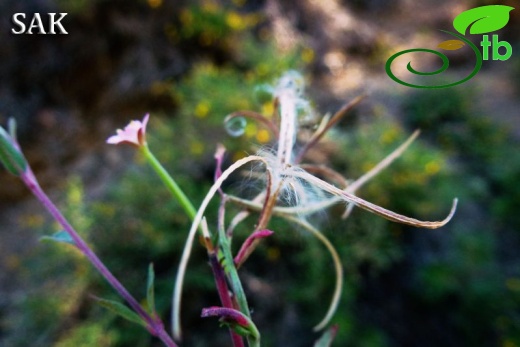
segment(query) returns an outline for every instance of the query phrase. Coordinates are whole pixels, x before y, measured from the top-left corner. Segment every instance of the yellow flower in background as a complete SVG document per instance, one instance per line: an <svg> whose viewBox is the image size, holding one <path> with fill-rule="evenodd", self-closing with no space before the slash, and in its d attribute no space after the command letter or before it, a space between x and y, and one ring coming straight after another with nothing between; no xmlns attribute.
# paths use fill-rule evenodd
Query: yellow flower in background
<svg viewBox="0 0 520 347"><path fill-rule="evenodd" d="M239 13L232 11L226 14L226 22L229 27L235 30L242 30L246 28L246 24L242 17Z"/></svg>
<svg viewBox="0 0 520 347"><path fill-rule="evenodd" d="M204 151L204 145L202 142L198 141L194 141L190 143L190 150L191 154L196 155L201 155Z"/></svg>
<svg viewBox="0 0 520 347"><path fill-rule="evenodd" d="M193 16L192 12L186 9L182 9L180 15L180 19L181 23L185 26L190 26L193 21Z"/></svg>
<svg viewBox="0 0 520 347"><path fill-rule="evenodd" d="M270 133L266 129L262 129L257 132L256 137L257 141L263 144L264 144L270 141Z"/></svg>
<svg viewBox="0 0 520 347"><path fill-rule="evenodd" d="M254 137L257 133L258 132L258 128L256 124L254 123L248 123L246 126L245 131L245 135L250 138Z"/></svg>
<svg viewBox="0 0 520 347"><path fill-rule="evenodd" d="M429 161L425 166L425 172L429 175L433 175L440 171L441 167L440 163L439 163L435 161Z"/></svg>
<svg viewBox="0 0 520 347"><path fill-rule="evenodd" d="M308 64L309 63L313 62L315 57L315 53L313 49L311 48L304 48L301 54L301 58L303 62Z"/></svg>
<svg viewBox="0 0 520 347"><path fill-rule="evenodd" d="M269 102L267 102L262 105L262 114L269 116L273 115L274 109L273 103Z"/></svg>
<svg viewBox="0 0 520 347"><path fill-rule="evenodd" d="M380 138L380 143L383 144L389 144L393 142L397 139L398 132L396 128L390 128L383 133Z"/></svg>
<svg viewBox="0 0 520 347"><path fill-rule="evenodd" d="M219 9L219 7L218 3L212 0L205 0L204 2L203 0L202 7L201 5L203 11L209 13L217 13Z"/></svg>
<svg viewBox="0 0 520 347"><path fill-rule="evenodd" d="M244 5L246 2L246 0L232 0L232 3L236 6L240 7Z"/></svg>
<svg viewBox="0 0 520 347"><path fill-rule="evenodd" d="M152 8L157 8L161 6L163 2L162 0L148 0L148 5Z"/></svg>
<svg viewBox="0 0 520 347"><path fill-rule="evenodd" d="M202 119L202 118L206 118L211 108L211 105L206 101L200 101L196 106L194 112L195 116Z"/></svg>

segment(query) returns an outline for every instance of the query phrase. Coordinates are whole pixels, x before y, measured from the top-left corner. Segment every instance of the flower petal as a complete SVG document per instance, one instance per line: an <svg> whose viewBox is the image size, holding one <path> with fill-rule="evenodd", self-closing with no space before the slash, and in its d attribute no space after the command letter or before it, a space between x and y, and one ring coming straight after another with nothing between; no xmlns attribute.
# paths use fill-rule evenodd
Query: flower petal
<svg viewBox="0 0 520 347"><path fill-rule="evenodd" d="M147 113L144 117L142 122L141 125L140 129L138 133L138 140L141 145L144 145L146 141L146 129L149 118L149 113Z"/></svg>
<svg viewBox="0 0 520 347"><path fill-rule="evenodd" d="M149 114L146 114L142 122L137 120L132 120L123 130L119 129L116 130L116 135L112 136L106 140L108 144L120 144L124 143L133 145L137 146L141 146L145 144L145 138L146 128L149 118Z"/></svg>

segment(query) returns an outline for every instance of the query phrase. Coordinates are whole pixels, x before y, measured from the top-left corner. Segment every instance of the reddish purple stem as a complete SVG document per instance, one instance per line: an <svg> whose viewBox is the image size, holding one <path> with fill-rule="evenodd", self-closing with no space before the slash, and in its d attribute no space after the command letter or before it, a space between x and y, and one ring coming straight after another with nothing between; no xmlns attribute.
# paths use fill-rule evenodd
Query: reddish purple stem
<svg viewBox="0 0 520 347"><path fill-rule="evenodd" d="M237 255L234 259L235 264L239 267L249 256L256 246L256 244L260 239L265 238L271 236L274 232L270 230L264 229L263 230L259 230L252 233L244 242L239 251Z"/></svg>
<svg viewBox="0 0 520 347"><path fill-rule="evenodd" d="M214 250L208 249L208 254L218 293L223 306L232 309L236 307L230 293L229 288L224 271L218 259ZM219 179L222 174L222 166L226 149L222 144L218 144L214 157L216 161L216 166L214 178L215 181ZM219 187L219 193L221 197L221 203L219 208L218 221L218 228L224 230L225 201L226 202L223 191ZM234 347L244 347L244 342L242 337L230 328L229 330L232 342Z"/></svg>
<svg viewBox="0 0 520 347"><path fill-rule="evenodd" d="M229 289L226 280L225 274L217 258L215 252L208 254L210 259L210 264L212 269L216 284L220 299L223 306L227 308L233 309L235 306L229 292ZM231 329L230 328L230 333L233 344L234 347L244 347L243 338Z"/></svg>
<svg viewBox="0 0 520 347"><path fill-rule="evenodd" d="M201 317L205 318L208 317L218 317L222 319L227 322L235 323L243 327L249 327L250 323L246 317L239 311L234 309L223 307L210 307L202 309Z"/></svg>
<svg viewBox="0 0 520 347"><path fill-rule="evenodd" d="M214 157L216 161L216 167L214 177L214 181L218 180L222 174L222 166L226 149L222 144L217 144L217 149L214 155Z"/></svg>
<svg viewBox="0 0 520 347"><path fill-rule="evenodd" d="M177 347L176 343L174 342L164 329L164 325L160 319L151 317L142 307L137 301L127 290L114 276L70 224L41 188L31 169L28 167L26 171L20 176L25 184L50 213L53 217L63 228L70 236L73 240L76 246L87 258L99 272L129 305L146 323L150 333L159 338L167 347Z"/></svg>

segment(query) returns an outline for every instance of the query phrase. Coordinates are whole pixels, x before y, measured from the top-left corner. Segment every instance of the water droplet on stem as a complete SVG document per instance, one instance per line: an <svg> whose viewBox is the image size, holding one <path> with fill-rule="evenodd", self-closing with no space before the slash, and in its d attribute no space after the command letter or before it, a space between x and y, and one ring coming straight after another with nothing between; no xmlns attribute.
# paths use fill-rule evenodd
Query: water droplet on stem
<svg viewBox="0 0 520 347"><path fill-rule="evenodd" d="M227 120L224 125L226 130L229 135L233 137L237 137L242 136L245 132L245 130L247 123L246 119L243 117L234 117Z"/></svg>

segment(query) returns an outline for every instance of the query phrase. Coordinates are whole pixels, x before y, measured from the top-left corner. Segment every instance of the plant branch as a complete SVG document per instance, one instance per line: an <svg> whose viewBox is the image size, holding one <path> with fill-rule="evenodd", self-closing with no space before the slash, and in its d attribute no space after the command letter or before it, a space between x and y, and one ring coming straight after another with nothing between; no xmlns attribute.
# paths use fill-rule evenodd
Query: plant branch
<svg viewBox="0 0 520 347"><path fill-rule="evenodd" d="M157 159L149 149L147 144L139 147L151 166L172 194L180 204L181 206L192 221L195 217L196 213L196 210L191 202L176 182Z"/></svg>
<svg viewBox="0 0 520 347"><path fill-rule="evenodd" d="M73 240L75 245L87 258L92 264L107 281L129 305L144 321L149 331L155 336L162 340L165 345L169 347L173 347L177 346L171 338L166 332L160 319L151 317L119 281L115 277L70 224L41 188L29 166L26 171L20 176L23 181L30 190L49 212L58 223L60 224Z"/></svg>
<svg viewBox="0 0 520 347"><path fill-rule="evenodd" d="M172 301L173 301L172 318L172 326L173 334L176 339L180 339L181 337L180 312L183 283L188 261L190 257L195 235L207 207L209 203L221 186L224 181L235 171L242 166L253 161L259 161L265 164L267 164L264 158L257 156L249 156L239 160L226 169L213 185L208 192L197 212L189 232L178 269Z"/></svg>
<svg viewBox="0 0 520 347"><path fill-rule="evenodd" d="M357 97L353 100L346 104L339 110L334 114L330 120L326 119L327 123L321 124L317 131L313 135L311 138L300 151L295 159L294 163L299 163L303 158L309 149L316 145L326 133L326 132L342 119L347 113L364 99L367 95L362 95Z"/></svg>

